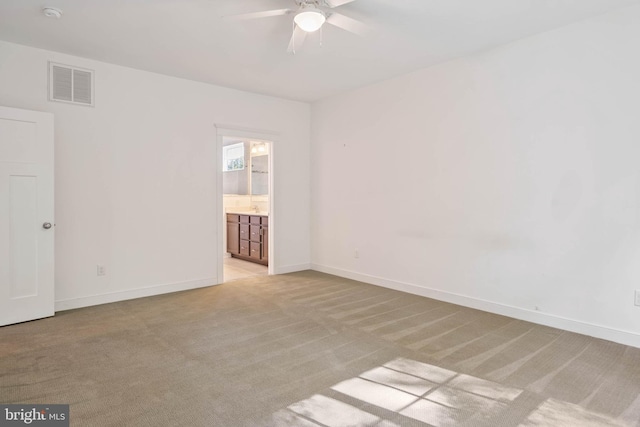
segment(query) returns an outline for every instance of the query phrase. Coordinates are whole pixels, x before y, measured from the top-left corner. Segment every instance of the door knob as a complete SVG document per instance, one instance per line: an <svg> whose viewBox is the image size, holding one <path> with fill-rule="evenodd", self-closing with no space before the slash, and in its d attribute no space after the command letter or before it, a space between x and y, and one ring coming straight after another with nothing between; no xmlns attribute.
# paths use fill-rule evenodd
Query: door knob
<svg viewBox="0 0 640 427"><path fill-rule="evenodd" d="M43 228L46 229L50 229L52 226L52 224L48 222L46 222L43 224Z"/></svg>

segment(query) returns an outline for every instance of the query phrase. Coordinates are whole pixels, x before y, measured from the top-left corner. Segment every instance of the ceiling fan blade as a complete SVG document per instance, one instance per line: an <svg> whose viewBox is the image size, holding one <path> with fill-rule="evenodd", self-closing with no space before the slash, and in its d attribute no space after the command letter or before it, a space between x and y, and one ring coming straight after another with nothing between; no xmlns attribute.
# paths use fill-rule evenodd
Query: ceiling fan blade
<svg viewBox="0 0 640 427"><path fill-rule="evenodd" d="M286 15L295 11L291 9L278 9L276 10L271 10L259 12L250 13L233 15L226 16L225 19L234 20L245 20L263 18L277 16Z"/></svg>
<svg viewBox="0 0 640 427"><path fill-rule="evenodd" d="M295 54L301 47L308 33L301 29L296 25L294 25L293 33L288 46L287 52Z"/></svg>
<svg viewBox="0 0 640 427"><path fill-rule="evenodd" d="M326 3L330 6L328 7L333 8L341 6L345 4L352 2L356 0L326 0Z"/></svg>
<svg viewBox="0 0 640 427"><path fill-rule="evenodd" d="M363 36L368 32L368 27L363 23L359 21L341 14L335 13L331 13L331 15L327 18L326 23L330 24L352 33Z"/></svg>

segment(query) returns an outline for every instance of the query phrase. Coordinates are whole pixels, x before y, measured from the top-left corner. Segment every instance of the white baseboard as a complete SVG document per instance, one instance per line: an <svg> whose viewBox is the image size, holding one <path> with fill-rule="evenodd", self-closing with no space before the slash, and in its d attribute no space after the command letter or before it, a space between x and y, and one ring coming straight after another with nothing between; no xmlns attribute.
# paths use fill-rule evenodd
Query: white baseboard
<svg viewBox="0 0 640 427"><path fill-rule="evenodd" d="M70 299L62 300L55 301L55 312L91 306L115 302L150 296L216 285L218 284L217 279L212 278L198 280L168 284L157 285L148 287L110 293Z"/></svg>
<svg viewBox="0 0 640 427"><path fill-rule="evenodd" d="M590 336L640 348L640 334L576 320L537 311L530 310L466 296L416 285L355 272L312 263L311 269L321 272L359 281L370 284L405 292L455 304L514 318Z"/></svg>
<svg viewBox="0 0 640 427"><path fill-rule="evenodd" d="M310 263L307 263L303 264L284 266L279 266L274 269L274 274L284 274L301 271L307 270L311 269L311 265Z"/></svg>

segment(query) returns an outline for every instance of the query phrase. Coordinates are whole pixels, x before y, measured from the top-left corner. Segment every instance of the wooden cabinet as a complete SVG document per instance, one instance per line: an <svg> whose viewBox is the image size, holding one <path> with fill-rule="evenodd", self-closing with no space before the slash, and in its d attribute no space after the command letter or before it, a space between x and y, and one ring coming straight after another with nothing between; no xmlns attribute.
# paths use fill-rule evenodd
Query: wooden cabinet
<svg viewBox="0 0 640 427"><path fill-rule="evenodd" d="M268 263L269 253L269 243L268 230L268 226L263 226L262 229L263 234L262 235L262 259Z"/></svg>
<svg viewBox="0 0 640 427"><path fill-rule="evenodd" d="M238 223L231 222L227 222L227 251L232 254L238 254L240 251L239 226Z"/></svg>
<svg viewBox="0 0 640 427"><path fill-rule="evenodd" d="M268 217L259 215L249 215L227 214L227 251L234 257L266 265L268 265Z"/></svg>

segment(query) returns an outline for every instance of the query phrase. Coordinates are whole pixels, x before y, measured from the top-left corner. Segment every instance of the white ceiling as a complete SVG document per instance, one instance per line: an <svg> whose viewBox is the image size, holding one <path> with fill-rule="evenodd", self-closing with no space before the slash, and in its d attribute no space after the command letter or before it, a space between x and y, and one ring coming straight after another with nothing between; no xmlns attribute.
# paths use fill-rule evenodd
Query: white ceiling
<svg viewBox="0 0 640 427"><path fill-rule="evenodd" d="M292 14L249 21L234 21L222 17L235 14L294 7L294 0L45 0L1 0L0 5L0 39L8 41L169 75L291 99L310 102L344 91L369 84L555 28L631 4L638 4L640 0L358 0L335 10L363 22L368 26L367 36L357 36L335 27L324 26L322 47L316 35L308 37L302 49L294 56L286 52L291 32ZM59 20L44 17L40 10L44 5L62 9L65 15Z"/></svg>

